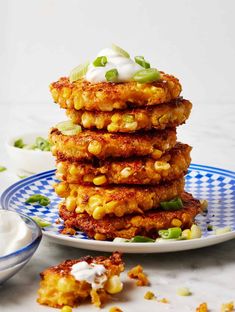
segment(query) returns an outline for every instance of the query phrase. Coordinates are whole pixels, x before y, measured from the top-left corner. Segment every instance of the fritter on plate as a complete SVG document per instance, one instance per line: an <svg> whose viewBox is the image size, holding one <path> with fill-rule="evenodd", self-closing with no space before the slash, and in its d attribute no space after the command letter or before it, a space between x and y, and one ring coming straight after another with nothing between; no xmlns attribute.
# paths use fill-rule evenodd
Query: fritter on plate
<svg viewBox="0 0 235 312"><path fill-rule="evenodd" d="M78 134L74 135L63 135L57 128L53 128L50 133L50 140L53 146L52 149L54 155L56 155L58 160L62 160L77 161L86 159L90 160L95 157L102 159L110 157L123 157L125 158L135 156L151 156L155 159L160 158L164 152L175 146L176 142L176 130L173 128L162 130L154 130L143 133L135 133L131 134L127 133L121 133L117 134L99 131L84 130Z"/></svg>
<svg viewBox="0 0 235 312"><path fill-rule="evenodd" d="M85 186L77 184L69 184L66 182L62 182L55 185L55 192L61 197L66 198L65 205L68 211L75 211L75 213L81 213L86 212L94 218L97 219L102 219L107 214L112 214L120 217L121 216L135 212L141 213L154 208L158 208L161 202L170 200L181 195L184 190L184 178L182 178L155 186L131 186L127 187L123 186L113 187L109 186L103 187L89 186Z"/></svg>
<svg viewBox="0 0 235 312"><path fill-rule="evenodd" d="M62 307L65 305L72 307L76 306L83 302L90 297L93 304L99 307L108 298L109 294L114 294L120 292L122 289L122 284L119 278L120 273L124 270L124 265L120 253L116 252L109 257L103 257L103 256L92 258L94 257L89 256L76 260L67 260L56 266L47 269L41 273L41 278L40 287L38 293L39 296L37 300L40 304L46 305L57 308ZM78 280L71 274L75 264L87 262L86 263L92 271L92 266L97 265L102 265L105 272L102 275L94 274L94 280L92 284L87 280Z"/></svg>
<svg viewBox="0 0 235 312"><path fill-rule="evenodd" d="M181 223L180 227L183 229L191 227L194 221L195 216L201 211L201 206L199 200L193 198L192 195L185 192L180 195L184 206L182 209L172 211L152 210L148 211L143 214L130 214L122 217L106 216L102 219L96 221L93 217L86 213L77 214L75 211L68 211L65 205L61 205L59 210L60 216L64 221L65 228L71 228L83 231L91 238L109 240L119 237L129 239L137 235L140 235L155 238L158 236L158 230L173 227Z"/></svg>
<svg viewBox="0 0 235 312"><path fill-rule="evenodd" d="M114 160L116 159L102 161L98 160L92 163L88 162L81 162L59 161L57 164L57 171L56 175L58 179L72 183L84 184L88 185L92 184L96 185L119 184L158 184L164 181L170 181L179 178L186 173L191 161L190 155L191 147L186 144L177 143L176 146L166 153L158 160L156 160L150 157L124 159Z"/></svg>
<svg viewBox="0 0 235 312"><path fill-rule="evenodd" d="M113 133L120 132L133 132L138 130L163 129L170 127L176 127L184 123L188 118L191 112L192 104L188 101L180 98L167 103L144 108L131 108L124 110L117 110L110 112L76 110L73 108L66 111L68 117L72 119L73 123L82 125L85 129L91 129L95 128L100 129L108 129L106 130Z"/></svg>
<svg viewBox="0 0 235 312"><path fill-rule="evenodd" d="M171 75L161 72L161 79L162 80L150 83L140 83L133 81L118 83L103 82L97 83L91 83L83 79L78 80L72 83L70 83L67 77L60 78L58 81L51 84L50 89L53 99L57 103L63 108L75 108L76 110L85 109L85 110L110 111L114 109L124 109L130 107L138 107L159 104L168 102L178 97L182 89L178 79Z"/></svg>

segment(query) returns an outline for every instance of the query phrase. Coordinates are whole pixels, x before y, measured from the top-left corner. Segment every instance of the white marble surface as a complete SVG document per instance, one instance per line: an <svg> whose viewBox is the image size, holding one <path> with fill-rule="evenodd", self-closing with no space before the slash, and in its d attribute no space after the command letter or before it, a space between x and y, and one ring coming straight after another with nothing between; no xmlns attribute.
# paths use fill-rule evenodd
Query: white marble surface
<svg viewBox="0 0 235 312"><path fill-rule="evenodd" d="M141 255L124 255L127 268L140 263L150 277L151 284L150 288L136 288L131 281L126 282L123 294L118 296L102 310L107 312L109 307L115 304L122 308L124 312L136 311L141 312L145 309L152 311L195 311L196 306L202 302L207 301L211 311L219 311L222 303L235 299L235 286L234 282L235 262L235 240L203 249L171 254ZM204 164L228 169L235 170L234 157L235 153L234 132L235 103L229 102L216 102L211 103L194 103L194 109L188 124L179 128L178 135L181 141L189 143L194 147L192 155L194 163ZM58 245L48 241L44 238L38 250L32 259L21 272L0 287L0 312L18 312L27 309L34 312L54 311L54 309L41 306L36 303L36 293L39 281L39 272L50 265L54 265L67 258L76 258L88 254L94 255L98 253ZM64 115L56 106L50 103L42 105L36 103L24 106L4 103L0 103L0 164L7 166L8 170L0 174L0 193L9 185L18 179L11 169L5 150L4 143L8 135L13 135L37 129L45 129L62 119ZM170 304L165 304L143 300L144 293L149 289L154 291L158 297L165 297L170 300ZM188 286L193 294L189 297L180 297L176 295L177 287ZM97 309L87 305L83 305L73 311L97 311ZM126 272L122 278L126 280Z"/></svg>

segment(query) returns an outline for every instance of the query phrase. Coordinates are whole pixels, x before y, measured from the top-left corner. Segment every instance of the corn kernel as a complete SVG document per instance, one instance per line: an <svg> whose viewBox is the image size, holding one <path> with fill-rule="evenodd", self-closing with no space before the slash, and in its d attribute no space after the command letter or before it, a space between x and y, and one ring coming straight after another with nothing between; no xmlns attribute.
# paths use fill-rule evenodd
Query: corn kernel
<svg viewBox="0 0 235 312"><path fill-rule="evenodd" d="M177 290L177 295L182 296L190 296L192 294L188 288L186 287L182 287Z"/></svg>
<svg viewBox="0 0 235 312"><path fill-rule="evenodd" d="M107 213L111 213L113 212L115 207L117 207L118 203L119 205L118 201L111 201L105 204L105 210Z"/></svg>
<svg viewBox="0 0 235 312"><path fill-rule="evenodd" d="M58 162L56 166L58 173L62 173L62 175L65 171L65 167L63 162Z"/></svg>
<svg viewBox="0 0 235 312"><path fill-rule="evenodd" d="M123 178L128 178L132 173L132 171L130 167L125 167L120 173Z"/></svg>
<svg viewBox="0 0 235 312"><path fill-rule="evenodd" d="M51 92L53 98L55 102L58 100L59 94L57 90L56 89L52 89Z"/></svg>
<svg viewBox="0 0 235 312"><path fill-rule="evenodd" d="M194 224L193 224L191 228L191 239L194 239L199 238L203 235L202 234L200 227Z"/></svg>
<svg viewBox="0 0 235 312"><path fill-rule="evenodd" d="M94 239L97 240L105 240L106 238L107 237L103 234L97 233L94 235Z"/></svg>
<svg viewBox="0 0 235 312"><path fill-rule="evenodd" d="M114 132L118 131L119 128L117 124L116 126L114 123L112 123L107 126L107 130L110 132Z"/></svg>
<svg viewBox="0 0 235 312"><path fill-rule="evenodd" d="M79 96L77 97L78 96L74 97L74 108L77 110L79 110L83 107L83 103L81 101Z"/></svg>
<svg viewBox="0 0 235 312"><path fill-rule="evenodd" d="M111 307L109 310L109 312L123 312L119 307L113 306L115 307Z"/></svg>
<svg viewBox="0 0 235 312"><path fill-rule="evenodd" d="M190 224L191 222L191 218L189 214L187 213L183 213L182 216L182 222L185 224Z"/></svg>
<svg viewBox="0 0 235 312"><path fill-rule="evenodd" d="M66 195L68 191L67 185L63 183L58 183L60 184L56 184L55 187L55 191L57 195L62 197L66 196Z"/></svg>
<svg viewBox="0 0 235 312"><path fill-rule="evenodd" d="M68 306L63 306L63 309L62 307L61 312L72 312L72 307Z"/></svg>
<svg viewBox="0 0 235 312"><path fill-rule="evenodd" d="M152 153L152 157L155 159L159 159L162 155L162 151L158 150L159 149L155 149Z"/></svg>
<svg viewBox="0 0 235 312"><path fill-rule="evenodd" d="M101 205L103 201L101 196L97 194L98 195L94 195L89 198L89 202L88 203L91 208L95 208L97 206Z"/></svg>
<svg viewBox="0 0 235 312"><path fill-rule="evenodd" d="M152 300L156 299L156 298L155 294L151 291L147 291L144 296L144 299L148 300Z"/></svg>
<svg viewBox="0 0 235 312"><path fill-rule="evenodd" d="M168 170L170 168L170 164L162 161L156 161L154 164L154 169L157 170Z"/></svg>
<svg viewBox="0 0 235 312"><path fill-rule="evenodd" d="M84 127L90 127L92 124L93 119L92 118L88 112L84 112L86 113L83 113L82 118L82 123Z"/></svg>
<svg viewBox="0 0 235 312"><path fill-rule="evenodd" d="M89 143L88 147L88 151L93 154L95 155L99 155L102 149L101 143L95 140L93 140Z"/></svg>
<svg viewBox="0 0 235 312"><path fill-rule="evenodd" d="M196 308L196 312L208 312L208 310L207 303L203 303L199 305L200 306Z"/></svg>
<svg viewBox="0 0 235 312"><path fill-rule="evenodd" d="M120 292L123 288L123 284L120 279L119 276L115 275L113 276L111 276L108 280L105 286L106 291L111 294L115 294Z"/></svg>
<svg viewBox="0 0 235 312"><path fill-rule="evenodd" d="M172 218L171 224L172 226L177 227L181 227L182 223L181 220L174 218L173 220Z"/></svg>
<svg viewBox="0 0 235 312"><path fill-rule="evenodd" d="M79 172L78 167L77 169L76 165L72 164L74 165L71 165L69 169L69 173L73 176L78 174Z"/></svg>
<svg viewBox="0 0 235 312"><path fill-rule="evenodd" d="M221 308L221 312L230 312L234 311L234 303L232 302L227 302L229 303L222 304Z"/></svg>
<svg viewBox="0 0 235 312"><path fill-rule="evenodd" d="M191 239L191 230L189 229L184 230L182 231L182 235L181 236L186 239Z"/></svg>
<svg viewBox="0 0 235 312"><path fill-rule="evenodd" d="M68 198L67 196L66 203L66 209L71 212L75 210L76 206L76 198L75 198L71 196L69 196Z"/></svg>
<svg viewBox="0 0 235 312"><path fill-rule="evenodd" d="M56 146L52 146L51 149L52 155L55 156L56 156L57 150Z"/></svg>
<svg viewBox="0 0 235 312"><path fill-rule="evenodd" d="M105 214L105 210L103 206L99 206L95 208L92 215L94 219L98 220L103 218Z"/></svg>
<svg viewBox="0 0 235 312"><path fill-rule="evenodd" d="M93 179L93 183L98 186L101 185L105 184L107 181L107 179L105 175L102 175L98 176Z"/></svg>
<svg viewBox="0 0 235 312"><path fill-rule="evenodd" d="M58 290L62 292L67 292L71 290L71 284L66 281L68 280L64 277L63 277L59 279L57 285Z"/></svg>
<svg viewBox="0 0 235 312"><path fill-rule="evenodd" d="M131 131L133 131L137 129L138 125L138 123L137 122L133 122L131 123L127 123L125 124L125 128Z"/></svg>
<svg viewBox="0 0 235 312"><path fill-rule="evenodd" d="M71 89L69 88L65 88L67 87L63 88L62 93L63 98L65 98L65 99L69 98L69 97L71 94Z"/></svg>

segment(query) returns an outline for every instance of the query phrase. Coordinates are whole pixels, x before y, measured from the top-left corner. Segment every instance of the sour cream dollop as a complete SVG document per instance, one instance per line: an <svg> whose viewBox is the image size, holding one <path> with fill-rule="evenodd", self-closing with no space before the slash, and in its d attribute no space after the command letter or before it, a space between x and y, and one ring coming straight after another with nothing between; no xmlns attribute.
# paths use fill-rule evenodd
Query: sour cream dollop
<svg viewBox="0 0 235 312"><path fill-rule="evenodd" d="M125 57L121 55L117 52L111 48L107 48L102 50L98 53L97 57L102 56L106 56L107 58L107 62L105 66L103 67L95 67L92 62L88 67L88 69L85 76L86 80L93 83L102 82L107 82L105 75L107 71L113 69L117 69L118 73L117 83L118 82L125 82L130 80L136 72L143 69L139 64L135 63L135 61L130 58Z"/></svg>
<svg viewBox="0 0 235 312"><path fill-rule="evenodd" d="M76 263L72 266L70 274L78 281L85 281L90 284L91 284L92 288L95 289L103 288L104 284L107 280L106 270L104 266L99 264L95 264L93 263L89 264L85 261L84 261Z"/></svg>
<svg viewBox="0 0 235 312"><path fill-rule="evenodd" d="M29 244L32 240L32 231L28 228L26 224L17 213L10 211L4 210L0 210L0 256L4 256L16 251L21 248Z"/></svg>

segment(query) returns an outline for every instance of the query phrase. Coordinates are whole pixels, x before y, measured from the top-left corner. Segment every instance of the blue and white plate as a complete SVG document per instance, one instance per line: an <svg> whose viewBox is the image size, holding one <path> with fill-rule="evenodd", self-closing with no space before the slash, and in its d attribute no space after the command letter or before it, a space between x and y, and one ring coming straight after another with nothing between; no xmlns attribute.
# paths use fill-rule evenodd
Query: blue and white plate
<svg viewBox="0 0 235 312"><path fill-rule="evenodd" d="M79 232L74 236L60 234L60 231L63 227L62 223L57 224L58 217L58 205L61 200L54 192L52 185L56 180L54 170L35 175L20 181L9 187L1 196L1 204L3 208L23 213L31 217L37 216L51 222L53 225L43 229L43 233L51 239L58 243L70 246L93 250L104 251L113 251L117 250L128 253L152 253L176 251L199 248L219 243L230 239L235 238L235 172L220 169L207 166L192 164L186 177L186 190L194 195L197 199L207 199L209 203L208 212L207 216L199 215L196 219L202 230L203 236L199 239L180 241L165 241L157 243L122 243L103 241L96 241L87 237L85 233ZM51 203L48 208L38 205L25 204L26 199L36 193L40 193L50 198ZM207 227L209 223L214 228L223 228L227 226L231 228L231 232L219 235L215 235L214 231L208 231Z"/></svg>

